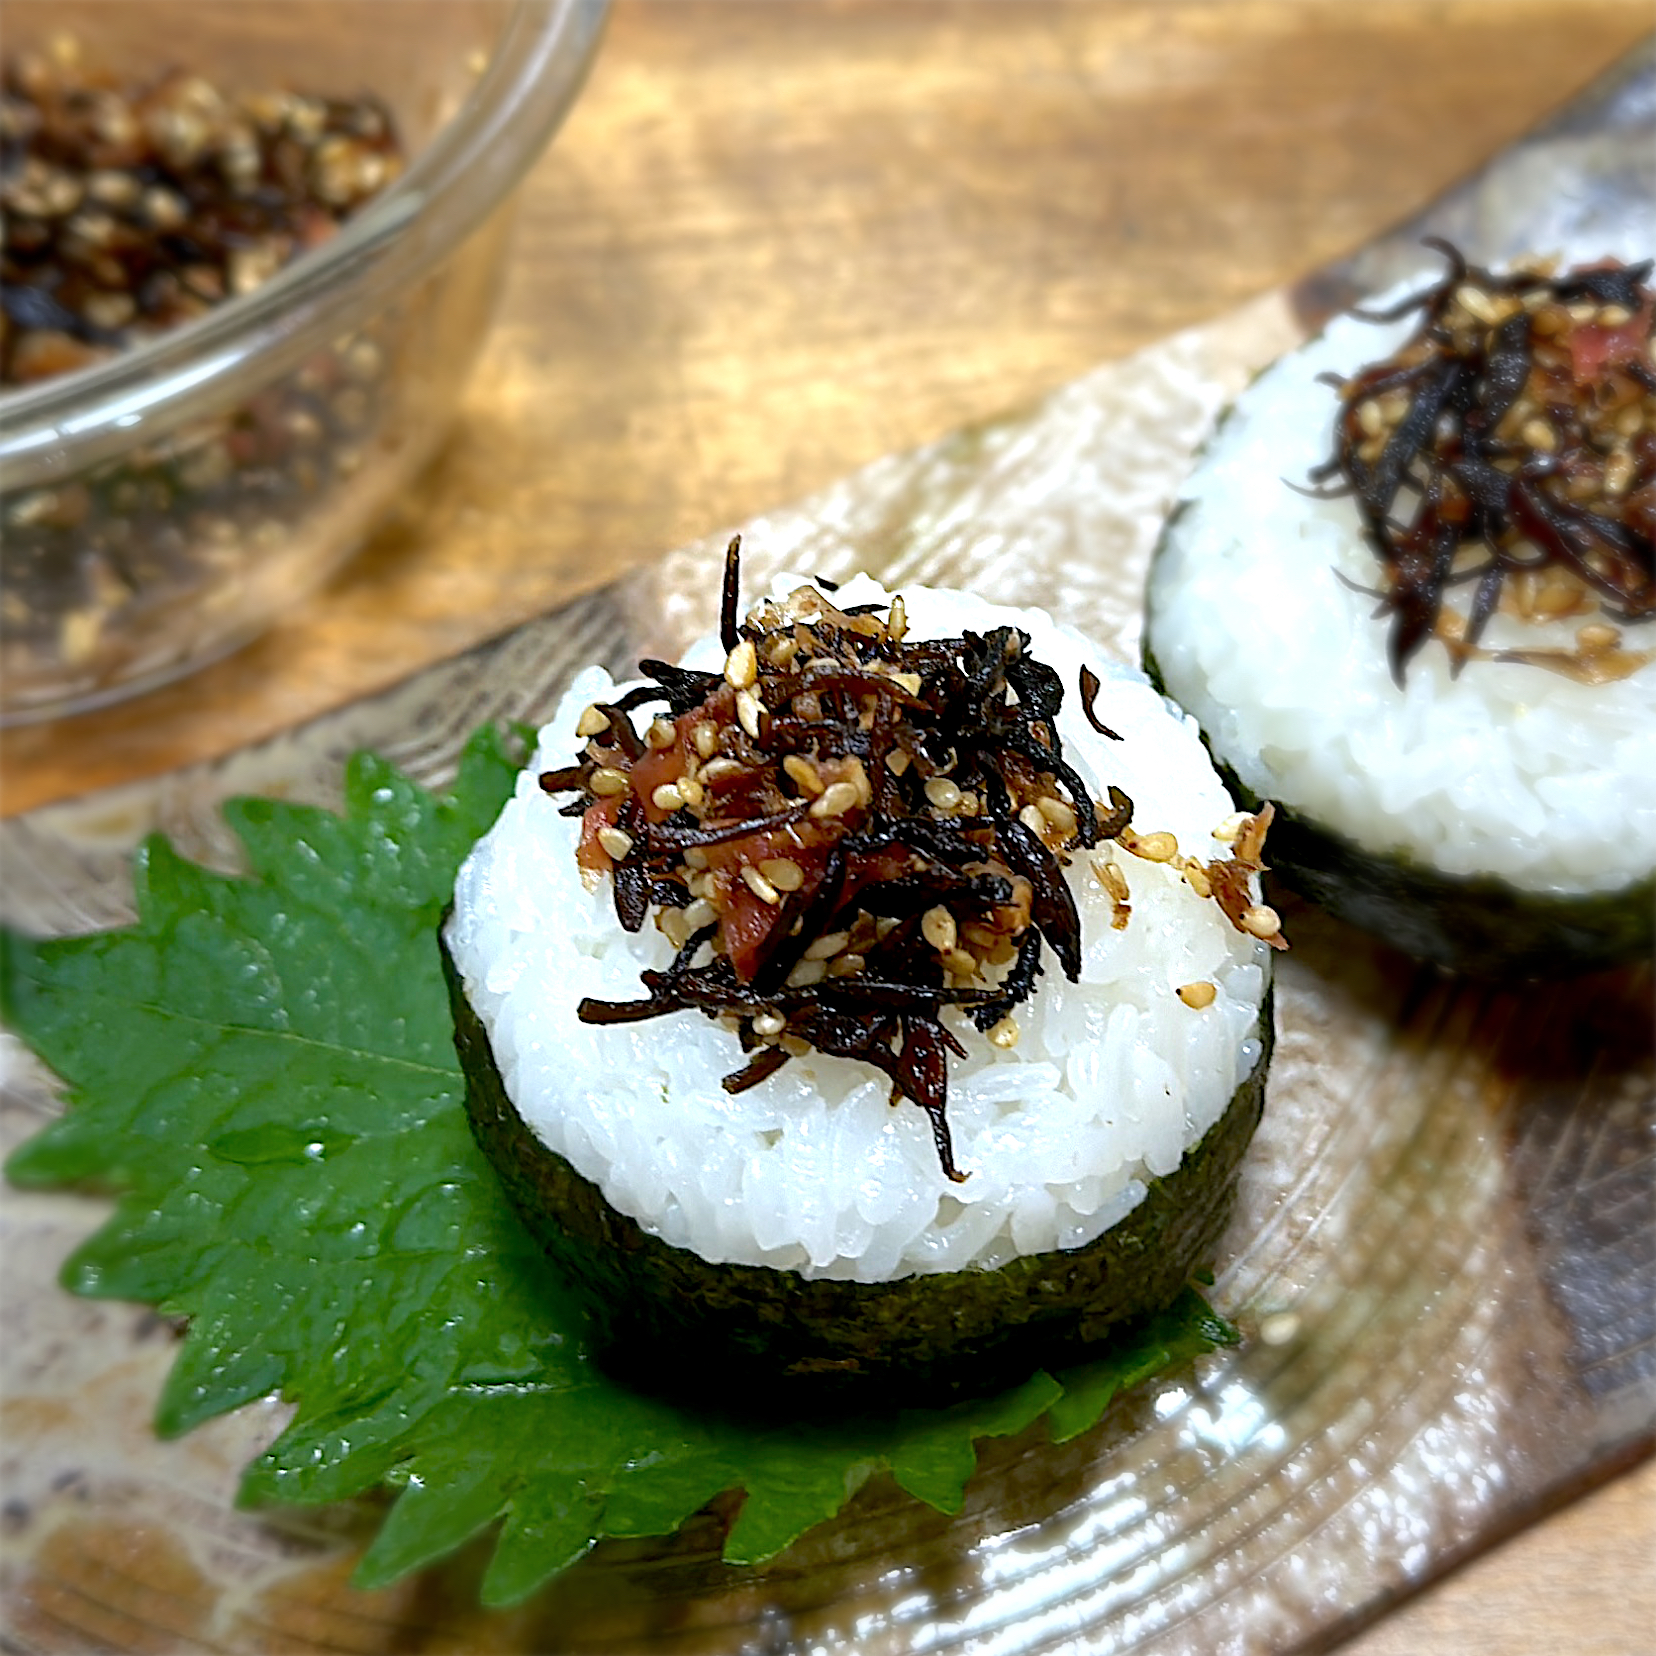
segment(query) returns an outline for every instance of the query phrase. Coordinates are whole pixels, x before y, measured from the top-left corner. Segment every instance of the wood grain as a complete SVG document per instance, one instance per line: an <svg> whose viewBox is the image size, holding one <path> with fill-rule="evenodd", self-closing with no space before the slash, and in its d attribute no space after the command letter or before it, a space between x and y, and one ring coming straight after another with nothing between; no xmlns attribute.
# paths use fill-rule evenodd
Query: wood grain
<svg viewBox="0 0 1656 1656"><path fill-rule="evenodd" d="M1646 0L1186 0L765 3L761 0L620 0L584 101L527 186L503 312L446 452L396 518L331 586L252 647L178 685L102 713L6 733L0 805L8 812L223 752L399 679L680 543L816 488L861 462L1017 405L1107 359L1288 280L1394 222L1577 90L1650 26Z"/></svg>
<svg viewBox="0 0 1656 1656"><path fill-rule="evenodd" d="M1540 1525L1526 1531L1385 1617L1383 1621L1340 1647L1343 1656L1420 1656L1424 1653L1453 1653L1457 1656L1523 1656L1551 1652L1580 1656L1637 1656L1648 1651L1656 1616L1656 1460L1651 1460Z"/></svg>
<svg viewBox="0 0 1656 1656"><path fill-rule="evenodd" d="M1560 103L1651 28L1649 0L1292 0L783 4L739 0L620 0L584 102L528 183L501 317L446 452L400 513L341 577L257 644L180 685L97 715L5 733L0 803L7 813L224 752L392 682L707 531L816 488L860 463L1026 401L1103 361L1289 280L1396 221ZM1632 1654L1656 1624L1656 1479L1648 1466L1471 1566L1349 1645L1363 1656L1423 1651Z"/></svg>

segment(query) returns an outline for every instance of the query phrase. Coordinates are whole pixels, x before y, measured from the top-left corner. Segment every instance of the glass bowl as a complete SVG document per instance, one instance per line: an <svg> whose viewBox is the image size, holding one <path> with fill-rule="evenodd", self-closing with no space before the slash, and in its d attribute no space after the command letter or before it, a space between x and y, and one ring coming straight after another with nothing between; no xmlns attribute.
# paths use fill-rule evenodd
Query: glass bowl
<svg viewBox="0 0 1656 1656"><path fill-rule="evenodd" d="M287 606L316 588L355 548L444 436L491 317L501 281L513 190L571 108L596 47L608 0L285 0L273 6L207 0L7 0L7 54L72 37L84 63L128 82L184 68L228 92L288 90L339 98L372 92L388 105L408 159L404 172L326 242L245 295L109 360L0 395L0 724L57 716L116 700L185 673L249 640Z"/></svg>

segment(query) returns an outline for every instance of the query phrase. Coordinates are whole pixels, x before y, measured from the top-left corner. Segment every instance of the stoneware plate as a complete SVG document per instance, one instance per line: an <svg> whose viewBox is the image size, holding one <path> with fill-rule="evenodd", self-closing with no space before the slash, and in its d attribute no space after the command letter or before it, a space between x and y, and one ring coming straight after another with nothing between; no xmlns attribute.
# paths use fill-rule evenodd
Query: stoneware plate
<svg viewBox="0 0 1656 1656"><path fill-rule="evenodd" d="M519 1612L476 1609L477 1554L384 1592L359 1595L344 1584L377 1515L365 1507L262 1516L233 1509L238 1470L278 1429L284 1411L268 1402L163 1445L148 1424L173 1345L168 1325L142 1309L72 1299L55 1286L58 1264L105 1212L95 1200L8 1191L3 1196L3 1648L18 1651L665 1651L1279 1652L1324 1646L1456 1561L1647 1450L1656 1416L1656 1183L1649 967L1528 992L1451 983L1291 902L1269 1105L1214 1293L1247 1337L1181 1380L1123 1398L1094 1431L1055 1449L1042 1428L985 1447L962 1514L945 1518L876 1479L839 1518L759 1570L719 1564L720 1517L698 1516L673 1542L604 1545ZM750 590L779 567L969 586L1010 603L1044 605L1133 660L1145 561L1173 491L1225 399L1341 302L1435 263L1419 236L1447 232L1480 261L1530 248L1594 250L1656 197L1656 61L1648 51L1416 223L1329 273L1089 375L1030 410L870 467L801 506L744 525ZM463 737L485 718L543 716L575 666L671 653L712 624L722 531L656 567L362 704L228 760L0 825L9 923L53 934L110 924L128 913L130 847L157 826L197 858L230 858L216 805L237 792L333 801L346 755L368 745L427 782L448 776ZM0 1148L10 1150L58 1106L49 1082L9 1043Z"/></svg>

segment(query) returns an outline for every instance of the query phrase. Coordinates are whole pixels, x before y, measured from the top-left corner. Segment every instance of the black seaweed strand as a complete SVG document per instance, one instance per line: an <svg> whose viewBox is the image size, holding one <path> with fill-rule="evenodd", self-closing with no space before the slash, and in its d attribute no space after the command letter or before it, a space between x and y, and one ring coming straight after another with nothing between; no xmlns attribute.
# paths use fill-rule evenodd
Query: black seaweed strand
<svg viewBox="0 0 1656 1656"><path fill-rule="evenodd" d="M1449 266L1441 280L1382 312L1356 311L1364 319L1387 323L1418 312L1418 329L1393 358L1368 366L1342 384L1334 454L1310 474L1311 494L1352 497L1385 576L1378 601L1391 619L1386 648L1393 678L1401 686L1410 661L1433 636L1444 639L1456 673L1472 655L1514 577L1559 568L1615 622L1646 622L1656 617L1656 431L1647 411L1630 432L1624 420L1656 383L1648 358L1652 321L1651 262L1574 271L1555 277L1530 268L1499 276L1473 266L1448 242L1430 241ZM1444 614L1449 589L1476 582L1463 624Z"/></svg>

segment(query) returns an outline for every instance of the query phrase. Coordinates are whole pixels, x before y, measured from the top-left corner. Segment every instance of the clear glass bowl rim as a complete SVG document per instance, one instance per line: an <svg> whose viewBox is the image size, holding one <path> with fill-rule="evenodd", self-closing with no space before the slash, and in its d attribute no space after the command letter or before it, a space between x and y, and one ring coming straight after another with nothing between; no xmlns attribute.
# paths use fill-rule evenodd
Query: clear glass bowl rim
<svg viewBox="0 0 1656 1656"><path fill-rule="evenodd" d="M64 481L130 448L141 428L146 441L207 415L292 368L355 327L442 262L500 205L549 142L575 101L596 49L610 0L515 0L485 70L461 107L399 179L314 255L297 261L257 291L110 361L0 397L0 489L7 492Z"/></svg>

